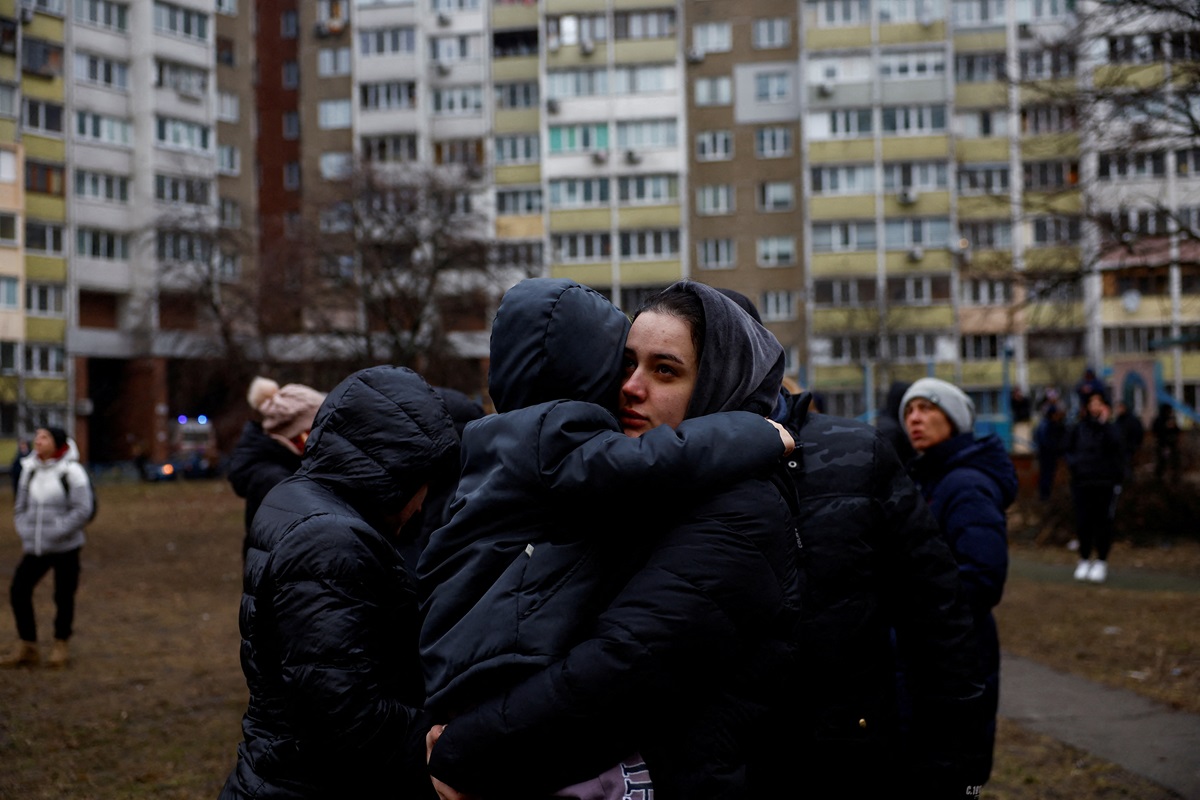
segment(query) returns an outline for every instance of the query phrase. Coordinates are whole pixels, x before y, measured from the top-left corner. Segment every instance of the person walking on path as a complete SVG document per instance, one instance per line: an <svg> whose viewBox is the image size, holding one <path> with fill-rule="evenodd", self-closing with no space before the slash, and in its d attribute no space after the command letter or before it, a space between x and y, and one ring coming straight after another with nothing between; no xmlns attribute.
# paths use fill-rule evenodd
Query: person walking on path
<svg viewBox="0 0 1200 800"><path fill-rule="evenodd" d="M1064 449L1065 457L1071 476L1071 486L1079 545L1079 560L1074 573L1075 580L1103 583L1108 575L1107 560L1115 535L1115 509L1125 472L1125 461L1119 429L1110 419L1110 410L1103 393L1098 391L1088 396L1081 418L1068 432Z"/></svg>
<svg viewBox="0 0 1200 800"><path fill-rule="evenodd" d="M419 614L415 585L399 552L406 525L422 506L432 474L458 461L458 439L444 402L421 376L406 367L376 366L352 374L330 392L316 416L300 469L268 492L254 520L246 560L239 617L241 663L249 693L236 762L221 792L221 800L403 797L412 800L435 797L425 765L425 736L432 723L423 710L424 694L418 650Z"/></svg>
<svg viewBox="0 0 1200 800"><path fill-rule="evenodd" d="M986 725L985 763L979 769L984 784L991 773L1000 678L1000 643L993 610L1002 599L1008 566L1006 510L1016 498L1018 483L1014 465L998 436L992 433L978 440L974 434L975 412L973 400L957 386L936 378L921 378L908 389L902 402L904 423L918 456L910 463L910 472L927 501L958 563L961 585L972 612L980 659L976 676L985 686L980 714Z"/></svg>
<svg viewBox="0 0 1200 800"><path fill-rule="evenodd" d="M47 664L53 667L65 667L69 659L69 641L73 632L76 598L80 575L80 553L85 541L85 526L91 517L95 501L91 482L79 461L77 446L60 427L47 427L36 430L31 453L24 458L14 506L14 523L25 553L15 570L10 589L10 599L19 639L14 649L0 659L0 667L34 666L40 661L33 601L34 589L47 572L53 570L56 613L54 621L54 642Z"/></svg>
<svg viewBox="0 0 1200 800"><path fill-rule="evenodd" d="M325 398L325 394L303 384L288 384L282 387L274 380L259 376L253 379L247 393L248 404L261 416L261 421L251 420L246 422L231 457L227 477L236 494L246 500L244 513L243 562L245 558L254 517L264 497L277 484L294 473L300 466L305 444L316 413Z"/></svg>

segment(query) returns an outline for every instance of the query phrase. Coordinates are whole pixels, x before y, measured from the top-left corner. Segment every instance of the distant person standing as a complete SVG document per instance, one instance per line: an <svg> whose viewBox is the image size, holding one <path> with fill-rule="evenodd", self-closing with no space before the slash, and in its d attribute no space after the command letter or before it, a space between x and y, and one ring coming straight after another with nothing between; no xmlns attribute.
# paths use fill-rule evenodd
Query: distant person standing
<svg viewBox="0 0 1200 800"><path fill-rule="evenodd" d="M14 497L16 493L22 469L22 461L31 451L31 447L28 440L21 438L18 441L15 455L10 468L10 475Z"/></svg>
<svg viewBox="0 0 1200 800"><path fill-rule="evenodd" d="M938 378L921 378L908 389L902 400L903 421L917 455L908 468L928 503L958 563L960 581L973 615L980 656L978 677L985 687L981 713L987 722L987 764L983 774L984 782L990 774L998 708L1000 657L998 632L992 610L1001 601L1008 566L1006 510L1016 497L1018 485L1014 464L996 433L977 439L974 433L975 411L972 399L959 388Z"/></svg>
<svg viewBox="0 0 1200 800"><path fill-rule="evenodd" d="M1098 391L1089 395L1080 418L1068 431L1064 453L1071 476L1071 489L1074 505L1080 558L1074 573L1075 580L1102 583L1107 579L1107 560L1115 534L1115 508L1124 475L1124 459L1119 429L1111 420L1111 413L1103 393Z"/></svg>
<svg viewBox="0 0 1200 800"><path fill-rule="evenodd" d="M1152 424L1152 431L1155 441L1156 462L1155 467L1155 477L1160 480L1169 472L1171 482L1178 482L1181 469L1179 447L1180 430L1173 410L1169 404L1163 402L1159 407L1158 414Z"/></svg>
<svg viewBox="0 0 1200 800"><path fill-rule="evenodd" d="M34 666L40 661L33 601L34 589L47 572L53 570L56 613L54 621L54 643L47 664L53 667L65 667L69 659L68 643L73 631L75 600L80 574L80 552L85 540L84 528L91 515L94 502L89 479L78 459L78 448L61 427L38 428L34 438L31 453L24 458L14 507L14 523L25 553L15 570L10 590L10 600L20 641L10 653L0 658L0 667Z"/></svg>
<svg viewBox="0 0 1200 800"><path fill-rule="evenodd" d="M1122 445L1124 465L1124 477L1123 482L1126 487L1132 484L1135 462L1145 438L1145 428L1137 414L1132 411L1124 401L1117 401L1115 407L1116 415L1114 420L1119 432Z"/></svg>
<svg viewBox="0 0 1200 800"><path fill-rule="evenodd" d="M901 464L908 464L916 454L905 430L901 417L901 401L912 383L894 380L890 386L884 408L880 410L876 420L876 427L892 446L899 458Z"/></svg>
<svg viewBox="0 0 1200 800"><path fill-rule="evenodd" d="M248 404L261 416L261 421L251 420L245 424L230 460L227 477L236 494L246 500L244 515L244 532L242 554L244 560L254 517L263 499L272 488L299 468L307 438L316 413L326 395L303 384L288 384L282 387L274 380L259 376L251 382L247 395Z"/></svg>
<svg viewBox="0 0 1200 800"><path fill-rule="evenodd" d="M1038 483L1038 498L1043 502L1048 501L1052 495L1067 429L1064 409L1056 402L1050 402L1045 405L1042 416L1034 432L1034 442L1039 466Z"/></svg>
<svg viewBox="0 0 1200 800"><path fill-rule="evenodd" d="M1078 401L1078 405L1081 413L1087 403L1089 397L1098 393L1103 394L1105 390L1104 383L1100 380L1093 367L1087 367L1082 377L1075 387L1075 394Z"/></svg>

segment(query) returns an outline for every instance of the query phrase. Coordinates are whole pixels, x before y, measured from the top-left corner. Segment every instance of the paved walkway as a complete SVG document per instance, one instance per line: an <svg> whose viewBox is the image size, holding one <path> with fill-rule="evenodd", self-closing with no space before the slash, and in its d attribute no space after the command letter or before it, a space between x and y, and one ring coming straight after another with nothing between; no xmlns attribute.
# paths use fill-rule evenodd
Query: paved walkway
<svg viewBox="0 0 1200 800"><path fill-rule="evenodd" d="M1200 800L1200 714L1181 712L1126 690L1108 687L1045 666L1025 658L1003 653L999 714L1021 726L1079 748L1169 788L1188 800ZM1111 584L1130 589L1169 589L1177 591L1196 591L1200 586L1196 579L1144 574L1127 569L1113 574ZM1038 580L1071 581L1069 568L1034 564L1016 559L1011 570Z"/></svg>

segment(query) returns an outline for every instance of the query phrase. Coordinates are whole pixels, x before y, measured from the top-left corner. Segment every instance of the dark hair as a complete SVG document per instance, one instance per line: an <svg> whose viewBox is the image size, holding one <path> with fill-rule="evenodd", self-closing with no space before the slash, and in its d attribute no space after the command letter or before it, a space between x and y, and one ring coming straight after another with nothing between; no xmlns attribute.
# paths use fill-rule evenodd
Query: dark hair
<svg viewBox="0 0 1200 800"><path fill-rule="evenodd" d="M644 312L651 312L665 314L679 318L689 326L696 355L696 364L700 364L706 330L704 307L700 296L687 288L686 282L680 281L666 288L646 299L634 315L634 320Z"/></svg>

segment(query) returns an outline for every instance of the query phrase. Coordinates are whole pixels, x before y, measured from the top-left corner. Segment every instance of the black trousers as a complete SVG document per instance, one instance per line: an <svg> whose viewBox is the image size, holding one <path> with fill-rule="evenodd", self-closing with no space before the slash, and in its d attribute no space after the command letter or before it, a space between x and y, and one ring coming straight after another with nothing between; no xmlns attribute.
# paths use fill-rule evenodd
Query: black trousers
<svg viewBox="0 0 1200 800"><path fill-rule="evenodd" d="M36 586L49 570L54 570L54 598L56 609L54 628L56 639L67 640L71 637L75 610L75 597L79 583L80 569L80 548L65 552L40 555L25 554L15 571L10 589L10 599L19 638L29 642L37 642L37 629L33 606L33 593Z"/></svg>
<svg viewBox="0 0 1200 800"><path fill-rule="evenodd" d="M1115 484L1102 483L1094 484L1073 485L1072 490L1075 508L1079 546L1079 557L1086 560L1090 558L1094 548L1097 559L1106 561L1112 545L1115 534L1114 516L1117 495Z"/></svg>

